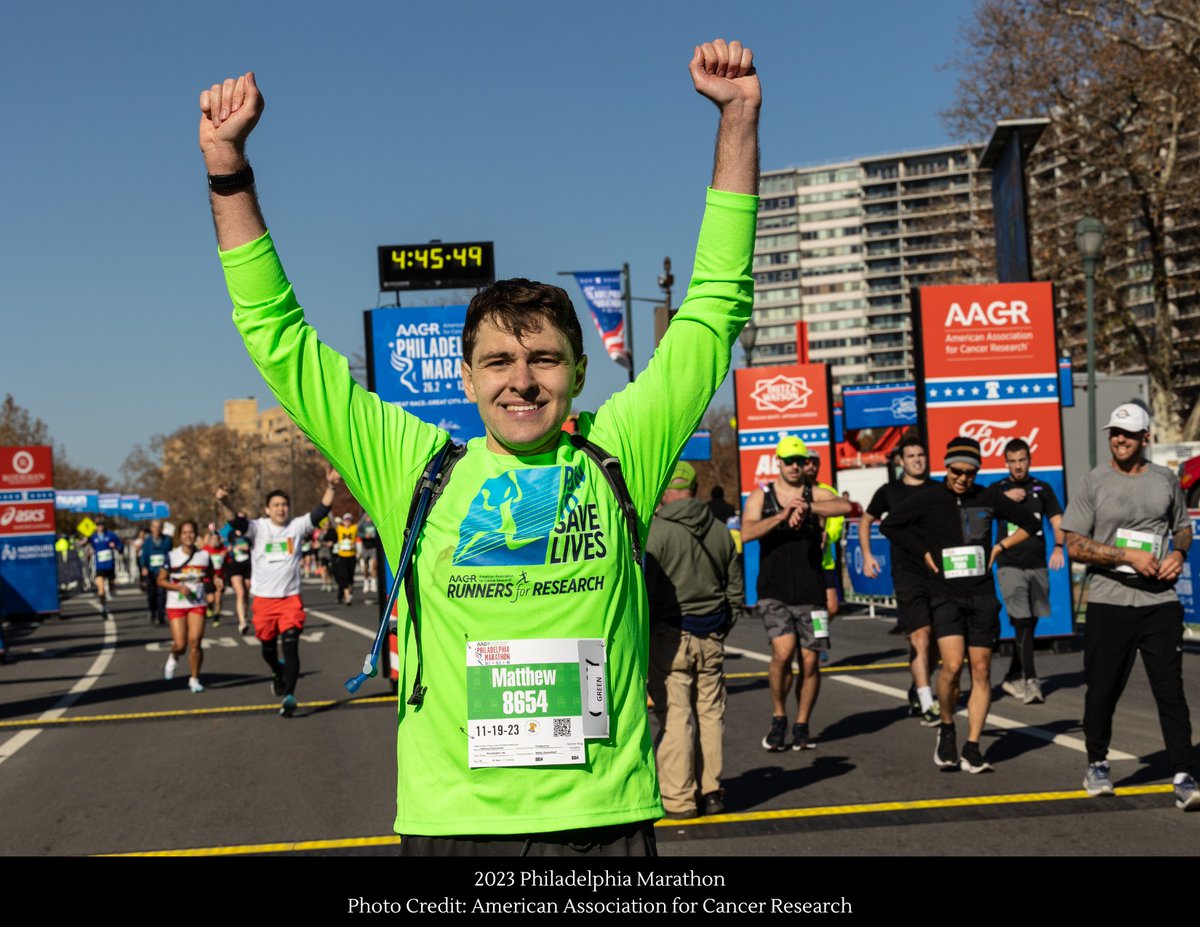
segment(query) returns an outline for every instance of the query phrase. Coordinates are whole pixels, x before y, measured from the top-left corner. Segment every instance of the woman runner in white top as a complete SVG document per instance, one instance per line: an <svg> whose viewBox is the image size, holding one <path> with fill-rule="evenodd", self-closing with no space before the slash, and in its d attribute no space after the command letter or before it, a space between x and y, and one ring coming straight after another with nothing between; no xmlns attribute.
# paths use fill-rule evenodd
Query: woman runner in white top
<svg viewBox="0 0 1200 927"><path fill-rule="evenodd" d="M196 546L197 525L192 521L184 521L178 530L179 545L168 553L167 569L159 571L157 583L168 591L166 607L172 638L172 648L164 669L164 679L173 680L178 658L187 650L191 669L189 688L195 694L205 690L198 677L203 659L202 644L206 612L205 584L211 581L212 567L208 552Z"/></svg>

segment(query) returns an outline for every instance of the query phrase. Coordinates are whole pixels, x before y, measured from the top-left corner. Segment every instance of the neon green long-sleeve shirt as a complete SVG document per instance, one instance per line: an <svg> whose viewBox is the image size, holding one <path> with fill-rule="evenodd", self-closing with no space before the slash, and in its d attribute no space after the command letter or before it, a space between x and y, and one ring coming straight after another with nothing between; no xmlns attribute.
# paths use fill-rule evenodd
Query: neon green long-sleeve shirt
<svg viewBox="0 0 1200 927"><path fill-rule="evenodd" d="M401 834L450 835L535 833L617 824L662 816L644 695L649 627L644 585L618 505L602 474L564 435L552 453L518 456L493 453L482 438L472 440L427 521L414 555L423 683L428 689L422 707L399 704L396 830ZM447 434L371 394L352 380L346 359L319 341L303 314L268 235L221 255L237 326L256 365L282 406L334 466L373 519L394 569L414 485ZM728 370L731 349L752 308L751 270L757 198L709 189L689 293L645 371L593 414L580 415L579 432L618 458L637 510L643 544L652 513L677 458ZM606 645L609 738L588 741L581 762L571 765L470 768L466 673L467 643L477 641L598 638ZM406 615L400 630L401 693L410 692L418 660L411 621Z"/></svg>

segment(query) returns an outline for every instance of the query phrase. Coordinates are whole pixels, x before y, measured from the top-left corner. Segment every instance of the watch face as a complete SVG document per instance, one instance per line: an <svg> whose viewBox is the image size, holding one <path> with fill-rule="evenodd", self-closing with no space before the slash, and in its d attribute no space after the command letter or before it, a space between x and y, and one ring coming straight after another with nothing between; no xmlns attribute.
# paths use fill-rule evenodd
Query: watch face
<svg viewBox="0 0 1200 927"><path fill-rule="evenodd" d="M494 258L492 242L439 243L420 245L404 245L382 246L378 248L380 290L466 288L487 286L494 282Z"/></svg>

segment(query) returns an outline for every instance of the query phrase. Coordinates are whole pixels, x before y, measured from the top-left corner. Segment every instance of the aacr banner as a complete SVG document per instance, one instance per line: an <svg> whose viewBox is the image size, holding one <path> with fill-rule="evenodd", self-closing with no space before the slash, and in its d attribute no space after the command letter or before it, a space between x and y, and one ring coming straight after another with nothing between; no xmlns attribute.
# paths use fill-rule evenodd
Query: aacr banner
<svg viewBox="0 0 1200 927"><path fill-rule="evenodd" d="M1066 505L1061 421L1059 367L1052 285L1048 283L1014 283L973 286L922 287L914 290L913 307L918 407L926 427L931 474L944 478L943 453L948 442L957 435L971 436L980 442L982 461L978 482L985 485L1007 476L1003 449L1010 439L1022 437L1030 446L1033 475L1051 485L1062 504ZM1064 569L1050 572L1052 618L1038 623L1038 636L1058 636L1072 633L1069 574ZM1012 636L1006 616L1002 614L1004 636Z"/></svg>
<svg viewBox="0 0 1200 927"><path fill-rule="evenodd" d="M779 469L775 451L780 440L788 434L800 438L811 451L820 454L819 481L836 486L830 438L831 418L830 384L827 365L820 363L806 364L770 367L755 367L735 370L735 394L738 434L740 489L743 501L756 486L777 478Z"/></svg>
<svg viewBox="0 0 1200 927"><path fill-rule="evenodd" d="M55 511L51 448L47 446L0 447L0 616L51 613L58 611L57 563L54 549Z"/></svg>
<svg viewBox="0 0 1200 927"><path fill-rule="evenodd" d="M396 404L425 421L444 429L460 442L485 434L476 406L468 400L463 390L460 367L462 358L461 339L467 306L458 305L403 308L379 308L366 311L367 341L375 391L383 400Z"/></svg>

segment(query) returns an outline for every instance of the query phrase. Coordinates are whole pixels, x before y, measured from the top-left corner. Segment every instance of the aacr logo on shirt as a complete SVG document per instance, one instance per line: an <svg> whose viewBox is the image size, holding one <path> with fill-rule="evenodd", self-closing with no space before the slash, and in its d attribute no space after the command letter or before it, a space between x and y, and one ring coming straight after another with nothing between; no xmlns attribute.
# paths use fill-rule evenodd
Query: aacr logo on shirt
<svg viewBox="0 0 1200 927"><path fill-rule="evenodd" d="M586 484L588 477L583 467L565 467L516 468L485 481L460 526L458 541L452 559L453 566L538 566L550 563L572 563L603 558L607 552L596 503L580 505L577 491Z"/></svg>

